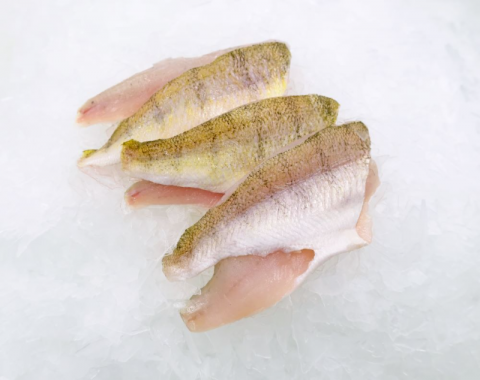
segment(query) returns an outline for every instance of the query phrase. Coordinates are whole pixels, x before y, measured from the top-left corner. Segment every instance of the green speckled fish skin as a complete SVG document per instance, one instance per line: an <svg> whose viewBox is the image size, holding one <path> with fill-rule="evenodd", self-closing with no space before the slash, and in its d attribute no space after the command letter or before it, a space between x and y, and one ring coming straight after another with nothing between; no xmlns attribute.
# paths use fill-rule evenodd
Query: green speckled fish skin
<svg viewBox="0 0 480 380"><path fill-rule="evenodd" d="M121 147L124 142L133 139L141 142L169 138L192 128L214 117L224 113L241 105L267 98L283 95L286 89L291 56L289 49L283 42L268 42L236 49L222 55L209 64L189 70L167 84L133 115L121 122L106 144L100 149L94 152L90 151L78 161L79 166L96 165L102 166L119 162Z"/></svg>
<svg viewBox="0 0 480 380"><path fill-rule="evenodd" d="M133 176L161 184L200 188L216 192L224 192L263 161L293 143L335 123L339 105L334 99L316 95L306 95L271 98L243 106L210 120L199 126L169 139L140 143L136 141L125 142L122 154L122 169Z"/></svg>
<svg viewBox="0 0 480 380"><path fill-rule="evenodd" d="M264 255L277 250L288 252L308 248L316 251L316 259L320 260L329 255L350 249L351 244L360 246L364 243L353 230L358 219L363 203L370 160L370 140L368 130L362 122L355 122L340 126L327 128L315 134L303 143L266 161L248 176L224 202L208 211L198 222L184 232L172 254L163 257L163 270L169 280L183 280L197 274L227 257L252 254ZM345 241L349 246L341 246Z"/></svg>

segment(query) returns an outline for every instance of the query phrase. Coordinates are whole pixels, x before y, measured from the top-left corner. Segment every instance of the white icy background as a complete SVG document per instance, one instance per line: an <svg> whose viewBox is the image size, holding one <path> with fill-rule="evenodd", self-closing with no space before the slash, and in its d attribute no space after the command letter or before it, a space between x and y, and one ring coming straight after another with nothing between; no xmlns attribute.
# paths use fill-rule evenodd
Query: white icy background
<svg viewBox="0 0 480 380"><path fill-rule="evenodd" d="M480 379L480 110L480 9L478 1L215 1L113 2L60 0L56 1L4 1L0 7L0 99L1 124L0 173L0 379L192 379ZM320 93L337 99L341 104L341 120L362 119L370 128L374 155L379 162L383 184L373 213L375 241L367 248L332 259L290 297L264 313L206 334L189 334L177 314L178 303L197 290L198 280L180 284L167 283L158 261L186 227L201 215L195 208L159 207L126 214L122 207L122 189L110 190L75 169L81 149L97 147L106 140L105 126L81 129L72 125L76 109L91 96L163 58L204 54L217 49L274 38L289 42L293 54L292 87L296 93Z"/></svg>

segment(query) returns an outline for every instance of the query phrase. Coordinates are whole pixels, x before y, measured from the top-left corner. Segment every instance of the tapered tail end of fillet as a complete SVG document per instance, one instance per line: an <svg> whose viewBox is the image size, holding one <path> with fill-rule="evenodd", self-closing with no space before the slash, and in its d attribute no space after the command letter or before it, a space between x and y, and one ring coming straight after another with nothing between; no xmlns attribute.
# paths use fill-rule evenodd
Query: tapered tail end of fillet
<svg viewBox="0 0 480 380"><path fill-rule="evenodd" d="M77 162L77 166L81 168L93 166L98 167L109 167L120 163L120 159L121 147L119 147L117 143L113 145L109 146L98 149L93 149L85 150L80 158Z"/></svg>
<svg viewBox="0 0 480 380"><path fill-rule="evenodd" d="M92 107L88 107L88 103L87 103L78 109L75 120L76 125L80 127L86 127L92 124L89 120L90 119L89 115L91 108Z"/></svg>
<svg viewBox="0 0 480 380"><path fill-rule="evenodd" d="M141 181L135 183L126 190L124 196L124 200L129 209L133 210L142 208L147 205L142 200L142 191L147 188L150 183L146 181Z"/></svg>
<svg viewBox="0 0 480 380"><path fill-rule="evenodd" d="M163 257L162 262L162 269L165 276L169 281L183 281L193 276L188 269L188 260L185 260L185 258L174 253L167 255Z"/></svg>
<svg viewBox="0 0 480 380"><path fill-rule="evenodd" d="M87 149L89 150L84 150L81 157L80 158L77 162L77 166L80 168L86 167L87 166L92 165L93 158L94 154L99 150L96 149Z"/></svg>
<svg viewBox="0 0 480 380"><path fill-rule="evenodd" d="M169 281L173 281L177 280L174 275L174 270L172 270L172 263L173 263L175 259L173 254L169 254L165 256L164 256L162 260L162 269L165 276Z"/></svg>
<svg viewBox="0 0 480 380"><path fill-rule="evenodd" d="M85 127L89 126L89 123L84 119L86 119L84 114L80 108L77 112L75 120L75 124L79 127Z"/></svg>
<svg viewBox="0 0 480 380"><path fill-rule="evenodd" d="M184 323L190 332L202 332L205 330L201 330L197 329L197 325L194 318L193 318L189 309L191 307L188 303L192 301L187 301L187 306L181 310L180 311L180 315Z"/></svg>
<svg viewBox="0 0 480 380"><path fill-rule="evenodd" d="M75 120L76 124L80 127L86 127L104 121L101 115L102 115L101 110L101 106L99 109L97 102L91 99L86 102L78 109Z"/></svg>
<svg viewBox="0 0 480 380"><path fill-rule="evenodd" d="M131 210L137 209L143 207L140 205L138 205L136 201L137 197L137 193L138 192L134 191L127 190L124 195L124 201L126 206Z"/></svg>

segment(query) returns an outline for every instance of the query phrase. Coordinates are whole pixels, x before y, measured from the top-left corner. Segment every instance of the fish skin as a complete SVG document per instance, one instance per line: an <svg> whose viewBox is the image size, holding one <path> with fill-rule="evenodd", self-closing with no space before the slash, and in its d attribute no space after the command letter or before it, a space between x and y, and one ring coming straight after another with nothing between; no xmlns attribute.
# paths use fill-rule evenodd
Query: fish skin
<svg viewBox="0 0 480 380"><path fill-rule="evenodd" d="M207 331L252 315L272 306L295 289L303 279L309 267L315 267L311 264L316 254L312 249L292 252L275 251L263 257L254 255L231 257L222 260L216 264L213 276L207 284L201 289L201 293L192 297L180 312L182 318L188 329L193 332ZM379 184L378 173L375 163L371 160L369 166L369 172L365 187L365 196L361 212L355 228L360 237L369 243L372 237L372 225L368 212L368 203Z"/></svg>
<svg viewBox="0 0 480 380"><path fill-rule="evenodd" d="M79 168L90 165L104 166L119 162L123 142L133 139L142 142L168 138L174 136L241 105L262 99L283 95L286 89L291 56L287 46L279 42L270 42L232 50L222 55L209 64L191 69L171 81L155 94L132 116L122 121L104 146L95 152L88 150L88 154L81 158L78 163Z"/></svg>
<svg viewBox="0 0 480 380"><path fill-rule="evenodd" d="M77 112L76 123L82 126L88 126L93 124L119 121L131 116L156 92L162 88L167 83L190 69L211 63L214 60L221 55L236 48L234 48L216 51L199 57L185 58L169 58L155 64L150 68L134 75L87 100Z"/></svg>
<svg viewBox="0 0 480 380"><path fill-rule="evenodd" d="M125 193L125 200L127 205L133 209L137 209L154 205L169 205L174 204L203 206L201 207L210 208L216 205L224 198L224 194L212 192L195 188L189 188L164 185L146 181L139 181L131 186ZM372 223L368 213L368 202L371 197L379 185L378 170L375 163L372 159L370 162L370 172L367 178L366 193L364 204L356 227L359 235L367 242L370 243L372 239L371 233Z"/></svg>
<svg viewBox="0 0 480 380"><path fill-rule="evenodd" d="M292 144L296 144L299 139L304 139L316 132L335 123L339 105L335 100L317 95L303 95L272 98L266 99L239 107L172 138L141 143L134 141L125 142L121 155L122 170L131 176L166 185L198 188L215 192L225 192L262 162Z"/></svg>
<svg viewBox="0 0 480 380"><path fill-rule="evenodd" d="M169 205L173 204L182 205L195 205L210 208L217 204L224 195L221 193L216 193L200 189L183 187L171 186L158 184L147 181L139 181L131 186L125 193L125 200L127 205L133 209L137 209L151 205Z"/></svg>
<svg viewBox="0 0 480 380"><path fill-rule="evenodd" d="M209 211L195 224L184 232L172 254L163 257L163 270L168 280L182 280L194 276L223 259L234 256L251 255L265 256L274 251L281 250L286 252L310 249L315 250L315 257L300 281L323 260L335 254L364 246L368 243L357 233L356 226L363 205L370 160L370 140L368 130L362 122L356 122L340 126L327 128L317 133L298 146L268 160L246 178L229 198Z"/></svg>

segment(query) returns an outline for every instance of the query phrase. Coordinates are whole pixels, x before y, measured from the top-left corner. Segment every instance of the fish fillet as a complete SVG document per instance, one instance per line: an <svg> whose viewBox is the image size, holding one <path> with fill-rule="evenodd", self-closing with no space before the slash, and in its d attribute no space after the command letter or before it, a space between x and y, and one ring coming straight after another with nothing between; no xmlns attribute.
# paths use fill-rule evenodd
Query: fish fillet
<svg viewBox="0 0 480 380"><path fill-rule="evenodd" d="M158 184L147 181L139 181L130 187L125 194L125 201L129 207L136 209L151 205L168 205L172 204L183 205L197 205L209 208L217 204L223 196L223 193L217 193L195 188L172 186Z"/></svg>
<svg viewBox="0 0 480 380"><path fill-rule="evenodd" d="M265 257L257 256L249 256L233 257L222 260L215 267L214 275L207 285L203 288L200 295L193 296L181 312L182 317L189 330L196 332L206 331L257 313L275 304L294 289L297 277L305 273L314 257L314 253L311 249L287 253L280 251L274 252Z"/></svg>
<svg viewBox="0 0 480 380"><path fill-rule="evenodd" d="M182 280L194 276L223 259L232 256L257 255L264 256L277 250L288 252L309 249L315 250L314 262L318 262L334 254L362 246L367 243L355 230L363 204L370 159L370 141L368 130L363 123L357 122L337 127L331 127L317 133L298 146L268 160L248 176L224 202L208 211L197 223L184 232L172 254L163 258L163 270L169 280Z"/></svg>
<svg viewBox="0 0 480 380"><path fill-rule="evenodd" d="M166 185L198 188L215 192L224 192L245 176L262 162L292 144L334 124L338 113L338 103L332 99L316 95L304 95L272 98L266 99L239 107L172 138L140 143L133 140L125 143L121 155L122 169L131 176Z"/></svg>
<svg viewBox="0 0 480 380"><path fill-rule="evenodd" d="M236 49L222 55L209 64L191 69L171 81L151 97L135 114L121 122L106 144L98 150L87 150L78 162L79 168L90 165L103 166L118 163L123 143L132 139L142 142L168 138L174 136L241 105L262 99L283 95L286 89L291 55L286 45L278 42L270 42Z"/></svg>
<svg viewBox="0 0 480 380"><path fill-rule="evenodd" d="M170 81L190 69L211 63L218 57L223 54L234 49L232 48L218 51L198 57L186 58L169 58L157 63L150 68L135 75L108 89L88 100L85 103L78 111L76 121L79 125L86 126L98 123L113 122L124 119L133 115L153 94L159 90Z"/></svg>
<svg viewBox="0 0 480 380"><path fill-rule="evenodd" d="M288 253L281 251L273 252L264 257L255 255L231 257L222 260L216 265L213 277L201 291L200 295L193 296L181 312L184 322L191 331L198 332L209 330L230 323L259 312L273 305L290 293L299 285L299 279L308 269L315 256L314 250L302 250ZM370 169L365 188L365 197L360 215L356 225L357 234L367 242L371 241L371 223L368 214L368 201L375 191L379 184L377 169L373 161L370 161Z"/></svg>

